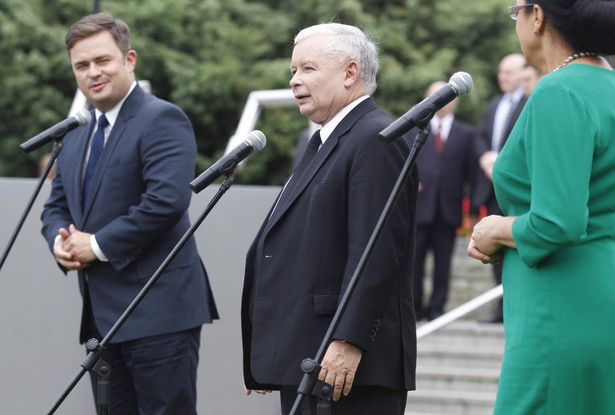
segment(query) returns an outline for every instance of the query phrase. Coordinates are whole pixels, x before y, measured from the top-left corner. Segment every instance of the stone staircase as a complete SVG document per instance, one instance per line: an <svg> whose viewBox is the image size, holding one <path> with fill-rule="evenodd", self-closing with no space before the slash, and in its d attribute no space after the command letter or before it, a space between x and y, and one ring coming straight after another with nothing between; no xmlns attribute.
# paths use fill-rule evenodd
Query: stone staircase
<svg viewBox="0 0 615 415"><path fill-rule="evenodd" d="M417 390L409 393L407 402L406 415L483 415L492 414L504 345L504 337L503 326L499 324L485 324L468 320L454 322L438 331L427 336L418 342L417 377Z"/></svg>
<svg viewBox="0 0 615 415"><path fill-rule="evenodd" d="M405 415L492 415L504 346L504 333L502 324L490 324L478 323L477 319L488 315L495 305L489 304L419 340L418 345L417 374L417 390L409 392ZM464 238L459 238L453 260L451 286L447 311L471 299L493 287L493 282L490 268L468 258L465 252L468 241Z"/></svg>

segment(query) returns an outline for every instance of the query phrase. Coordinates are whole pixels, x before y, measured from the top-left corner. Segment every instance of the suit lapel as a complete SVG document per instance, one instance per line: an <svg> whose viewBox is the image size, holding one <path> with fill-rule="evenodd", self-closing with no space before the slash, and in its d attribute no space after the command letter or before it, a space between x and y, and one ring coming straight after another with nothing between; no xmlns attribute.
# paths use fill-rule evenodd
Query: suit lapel
<svg viewBox="0 0 615 415"><path fill-rule="evenodd" d="M264 233L268 232L290 208L312 180L316 174L322 167L333 151L338 145L340 138L346 134L361 116L374 109L376 105L372 98L370 97L359 104L343 119L327 139L317 153L305 172L303 176L290 193L286 195L282 193L277 206L274 211L265 228Z"/></svg>
<svg viewBox="0 0 615 415"><path fill-rule="evenodd" d="M112 159L113 154L121 140L126 127L126 122L133 117L140 101L144 94L143 90L137 85L123 103L115 123L108 138L91 183L90 191L84 209L84 222L91 209L93 203L100 188L100 185L107 169L113 167L110 162Z"/></svg>
<svg viewBox="0 0 615 415"><path fill-rule="evenodd" d="M77 168L69 170L73 173L72 181L74 192L75 193L79 208L74 210L79 212L80 218L75 218L76 225L81 229L83 213L82 211L83 201L82 202L83 194L83 186L84 172L87 152L96 122L93 120L85 130L81 137L77 138L78 145L77 143L73 159L77 161ZM91 111L91 119L96 120L95 115L93 110Z"/></svg>

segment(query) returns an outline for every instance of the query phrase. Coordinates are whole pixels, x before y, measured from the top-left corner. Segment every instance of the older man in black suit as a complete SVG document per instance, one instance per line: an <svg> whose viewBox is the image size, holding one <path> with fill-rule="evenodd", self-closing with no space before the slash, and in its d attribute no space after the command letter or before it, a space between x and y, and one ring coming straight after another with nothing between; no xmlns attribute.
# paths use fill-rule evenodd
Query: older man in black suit
<svg viewBox="0 0 615 415"><path fill-rule="evenodd" d="M247 255L242 315L244 351L244 379L248 390L281 390L282 414L288 414L297 395L297 387L303 375L299 365L304 358L315 355L409 153L409 146L403 139L387 146L378 139L378 133L391 123L391 118L377 107L371 95L375 91L378 60L376 45L357 27L338 24L323 24L304 29L297 35L291 62L291 85L301 113L320 126L304 156L272 208ZM414 226L414 205L417 181L415 174L399 199L374 251L322 361L321 379L334 386L332 414L404 414L407 390L415 389L416 340L411 278ZM314 399L306 403L303 414L316 414Z"/></svg>

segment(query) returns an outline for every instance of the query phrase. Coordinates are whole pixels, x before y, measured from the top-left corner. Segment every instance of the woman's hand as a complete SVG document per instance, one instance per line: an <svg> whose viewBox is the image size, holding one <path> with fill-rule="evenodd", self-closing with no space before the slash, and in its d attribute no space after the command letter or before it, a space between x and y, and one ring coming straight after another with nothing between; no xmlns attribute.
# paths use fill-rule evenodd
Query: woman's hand
<svg viewBox="0 0 615 415"><path fill-rule="evenodd" d="M516 217L505 217L497 215L491 215L486 217L476 224L473 229L470 242L467 251L468 255L486 264L498 264L502 262L505 246L516 248L512 234L512 224Z"/></svg>

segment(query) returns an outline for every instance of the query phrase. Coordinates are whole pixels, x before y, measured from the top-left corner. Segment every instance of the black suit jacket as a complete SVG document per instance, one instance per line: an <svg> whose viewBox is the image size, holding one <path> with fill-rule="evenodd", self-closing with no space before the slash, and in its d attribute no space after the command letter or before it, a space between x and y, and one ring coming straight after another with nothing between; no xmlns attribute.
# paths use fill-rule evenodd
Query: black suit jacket
<svg viewBox="0 0 615 415"><path fill-rule="evenodd" d="M245 383L249 389L276 389L280 385L299 384L303 374L299 366L303 359L315 356L335 311L398 177L409 150L407 142L400 140L388 147L378 139L378 132L390 124L391 119L369 98L358 105L344 118L320 149L302 178L291 192L281 198L270 219L265 221L247 254L245 281L242 306L242 317ZM382 234L334 336L349 342L365 350L355 380L355 385L380 385L401 390L415 388L416 332L412 299L411 276L417 177L414 171Z"/></svg>
<svg viewBox="0 0 615 415"><path fill-rule="evenodd" d="M57 160L51 193L42 213L43 233L52 251L59 228L74 223L78 230L95 234L99 246L110 262L96 261L79 273L79 283L85 302L80 341L84 342L90 329L88 308L90 304L98 331L104 336L146 283L189 227L188 208L191 196L188 184L193 178L196 146L191 125L185 114L177 107L146 93L137 85L124 102L100 158L87 200L82 209L82 172L88 144L95 122L69 132L63 140L63 150ZM198 254L194 239L190 239L112 341L119 342L193 328L218 317L205 270Z"/></svg>
<svg viewBox="0 0 615 415"><path fill-rule="evenodd" d="M464 194L464 186L472 182L478 168L478 162L474 150L474 142L476 135L476 129L470 124L455 117L448 136L442 151L437 152L433 133L428 137L417 158L417 164L422 190L418 195L417 216L417 225L431 225L437 221L452 227L460 226L462 219L462 202Z"/></svg>
<svg viewBox="0 0 615 415"><path fill-rule="evenodd" d="M475 141L475 153L478 158L487 151L491 151L492 136L496 111L500 100L503 98L503 94L494 98L488 103L479 126L477 139ZM492 182L483 174L477 174L474 187L475 191L471 203L471 210L477 212L481 205L485 205L492 206L492 209L500 210L498 209ZM517 104L511 117L511 121L506 128L504 132L504 142L506 141L516 122L527 100L525 97L522 97Z"/></svg>

